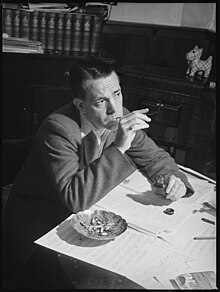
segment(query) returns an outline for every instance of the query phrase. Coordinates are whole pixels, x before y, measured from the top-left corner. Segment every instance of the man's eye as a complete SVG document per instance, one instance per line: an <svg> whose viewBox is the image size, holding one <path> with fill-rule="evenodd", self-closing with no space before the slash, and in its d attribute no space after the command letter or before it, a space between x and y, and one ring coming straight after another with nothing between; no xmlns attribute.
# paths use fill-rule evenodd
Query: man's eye
<svg viewBox="0 0 220 292"><path fill-rule="evenodd" d="M121 91L120 91L116 93L115 96L116 98L121 96Z"/></svg>
<svg viewBox="0 0 220 292"><path fill-rule="evenodd" d="M101 99L99 100L95 103L95 106L101 106L103 103L104 105L105 99Z"/></svg>

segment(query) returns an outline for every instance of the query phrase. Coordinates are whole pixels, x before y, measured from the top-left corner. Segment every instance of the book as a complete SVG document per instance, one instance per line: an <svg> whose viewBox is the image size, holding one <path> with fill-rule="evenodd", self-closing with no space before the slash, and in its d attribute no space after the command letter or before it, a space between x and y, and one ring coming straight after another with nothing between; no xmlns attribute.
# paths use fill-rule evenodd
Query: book
<svg viewBox="0 0 220 292"><path fill-rule="evenodd" d="M108 13L108 10L107 5L105 6L91 6L77 7L79 8L75 10L75 12L85 14L99 15L103 17L106 17Z"/></svg>
<svg viewBox="0 0 220 292"><path fill-rule="evenodd" d="M101 16L95 15L93 18L92 33L91 37L90 54L93 55L99 55L100 47L101 43L101 39L103 26L103 18Z"/></svg>
<svg viewBox="0 0 220 292"><path fill-rule="evenodd" d="M92 32L92 28L93 20L94 16L89 14L83 14L82 34L82 39L81 54L84 55L89 55L90 51L91 38Z"/></svg>
<svg viewBox="0 0 220 292"><path fill-rule="evenodd" d="M54 49L54 53L60 55L62 54L63 46L63 41L64 23L64 13L62 12L58 13L56 13L55 20L55 38Z"/></svg>
<svg viewBox="0 0 220 292"><path fill-rule="evenodd" d="M37 41L39 38L39 11L32 11L30 15L30 39L34 41Z"/></svg>
<svg viewBox="0 0 220 292"><path fill-rule="evenodd" d="M54 12L47 12L46 15L47 20L46 23L46 53L52 54L54 53L55 39L55 21L56 13Z"/></svg>
<svg viewBox="0 0 220 292"><path fill-rule="evenodd" d="M25 38L29 39L30 35L30 11L28 10L20 10L20 31L19 35L21 38Z"/></svg>
<svg viewBox="0 0 220 292"><path fill-rule="evenodd" d="M13 9L12 14L12 36L15 37L19 37L20 33L20 10L18 9Z"/></svg>
<svg viewBox="0 0 220 292"><path fill-rule="evenodd" d="M45 52L46 48L46 28L47 30L46 25L47 27L46 22L46 12L44 11L39 11L39 29L38 40L42 43L42 47Z"/></svg>
<svg viewBox="0 0 220 292"><path fill-rule="evenodd" d="M81 51L82 33L83 16L82 14L74 13L70 15L72 15L72 19L71 40L71 55L78 56L80 55Z"/></svg>
<svg viewBox="0 0 220 292"><path fill-rule="evenodd" d="M12 17L13 9L7 8L3 8L2 11L2 19L3 23L2 28L2 32L7 34L8 36L12 36Z"/></svg>
<svg viewBox="0 0 220 292"><path fill-rule="evenodd" d="M70 55L71 45L71 34L72 18L72 14L68 13L65 13L64 16L64 28L63 45L63 54L67 56Z"/></svg>

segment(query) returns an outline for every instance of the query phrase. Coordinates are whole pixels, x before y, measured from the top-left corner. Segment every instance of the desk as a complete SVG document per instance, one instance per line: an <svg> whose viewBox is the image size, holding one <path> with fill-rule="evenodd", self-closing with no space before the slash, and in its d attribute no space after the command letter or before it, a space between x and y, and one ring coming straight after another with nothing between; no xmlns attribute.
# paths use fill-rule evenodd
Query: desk
<svg viewBox="0 0 220 292"><path fill-rule="evenodd" d="M189 179L195 190L195 194L191 197L181 199L176 202L165 201L152 193L149 188L150 186L145 178L137 171L91 208L102 208L111 210L119 214L129 222L134 222L135 218L139 217L140 221L135 223L142 223L146 227L150 221L151 230L164 230L168 221L172 232L165 237L172 245L158 238L152 237L129 228L113 241L103 243L85 239L80 241L70 224L71 216L35 242L59 253L59 259L64 270L75 287L79 289L145 289L174 289L169 280L182 273L209 270L216 272L215 254L216 250L215 240L199 241L192 240L194 236L215 235L215 225L209 224L200 220L203 216L215 221L214 214L191 212L199 208L203 202L215 199L214 185L189 175ZM151 223L151 216L158 216L160 210L168 205L175 208L176 215L174 225L172 217L162 217L163 221L158 217ZM160 202L167 202L165 206ZM142 216L147 219L143 222ZM150 208L150 212L146 211Z"/></svg>
<svg viewBox="0 0 220 292"><path fill-rule="evenodd" d="M84 262L74 258L61 254L59 254L58 257L62 267L67 276L76 289L135 289L145 289L145 288L123 276L118 274Z"/></svg>

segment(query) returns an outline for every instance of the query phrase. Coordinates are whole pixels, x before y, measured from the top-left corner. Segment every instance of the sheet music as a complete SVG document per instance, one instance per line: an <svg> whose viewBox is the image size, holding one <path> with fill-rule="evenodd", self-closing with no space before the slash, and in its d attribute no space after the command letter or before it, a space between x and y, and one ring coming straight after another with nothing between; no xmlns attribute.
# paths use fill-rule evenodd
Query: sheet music
<svg viewBox="0 0 220 292"><path fill-rule="evenodd" d="M207 260L213 260L216 254L216 240L211 239L209 240L194 240L194 237L216 237L216 225L212 224L202 221L202 217L203 218L210 220L216 224L216 218L206 213L198 213L194 214L194 218L190 218L177 228L172 234L168 234L164 235L165 238L172 241L175 245L179 247L184 253L192 256L194 260L198 260L201 256L201 253L206 254L210 254L211 257L207 258Z"/></svg>
<svg viewBox="0 0 220 292"><path fill-rule="evenodd" d="M190 175L189 176L186 174L191 185L192 185L195 192L192 196L188 197L181 198L181 202L181 203L193 206L194 209L198 209L202 207L202 203L206 201L215 201L216 199L216 195L215 186L207 181L205 180L201 180L197 178ZM131 190L132 190L137 193L143 193L151 191L151 186L146 177L145 177L138 171L134 173L121 183L120 185ZM155 196L153 196L152 199L155 199ZM178 201L178 205L179 203L180 201Z"/></svg>
<svg viewBox="0 0 220 292"><path fill-rule="evenodd" d="M182 204L181 200L173 202L169 200L167 200L164 196L156 195L150 190L143 193L137 193L129 189L122 186L118 186L118 187L112 190L107 196L102 199L95 205L116 213L121 215L127 222L131 222L148 230L152 231L156 234L165 231L163 230L172 231L179 224L180 224L186 220L188 216L191 216L192 212L192 206ZM173 215L168 215L163 212L166 208L172 208L175 210Z"/></svg>
<svg viewBox="0 0 220 292"><path fill-rule="evenodd" d="M126 276L132 272L133 267L137 266L142 262L146 262L151 256L152 251L158 248L151 245L152 238L128 228L123 234L113 240L107 241L98 241L86 238L81 239L78 233L70 225L71 216L58 226L36 241L34 241L38 244L64 254L98 266L100 267L120 274ZM157 289L158 284L153 278L149 282Z"/></svg>
<svg viewBox="0 0 220 292"><path fill-rule="evenodd" d="M192 185L195 191L195 192L192 197L187 198L186 203L190 204L194 204L194 206L198 206L199 207L203 202L208 201L216 200L216 194L215 187L214 185L209 183L206 181L200 180L196 178L189 178L189 181Z"/></svg>
<svg viewBox="0 0 220 292"><path fill-rule="evenodd" d="M175 263L171 263L175 269L169 269L161 273L157 272L157 278L160 283L168 289L175 289L175 286L172 285L172 279L174 279L180 274L192 272L214 271L216 274L216 265L217 267L216 258L216 239L202 240L194 240L193 238L197 236L200 237L209 237L216 236L216 226L205 222L200 219L204 217L216 223L216 218L213 216L206 213L199 213L195 215L195 220L188 219L183 225L178 228L171 234L166 237L170 240L177 246L181 249L187 260L180 265L176 265L175 267ZM173 237L171 239L168 237Z"/></svg>
<svg viewBox="0 0 220 292"><path fill-rule="evenodd" d="M120 185L132 190L139 193L143 193L148 191L151 190L151 185L147 179L147 178L142 175L140 171L136 170L136 171L124 180Z"/></svg>
<svg viewBox="0 0 220 292"><path fill-rule="evenodd" d="M216 273L216 254L211 252L207 254L202 252L202 253L199 258L192 260L188 261L188 264L178 265L173 269L167 269L169 270L162 272L164 273L158 273L156 277L157 279L161 284L161 286L166 287L166 289L176 289L176 287L173 283L173 279L175 279L178 275L186 273L197 272L212 271ZM200 242L203 246L204 246L204 243Z"/></svg>
<svg viewBox="0 0 220 292"><path fill-rule="evenodd" d="M53 250L125 276L147 289L174 289L169 280L184 272L203 271L208 269L215 270L216 240L202 241L196 241L192 238L196 236L215 235L215 225L209 224L200 220L203 216L216 222L216 218L206 213L193 213L194 203L200 200L205 200L215 195L211 186L203 181L192 179L192 183L196 190L195 196L173 202L152 193L144 177L139 177L140 173L135 172L129 179L124 187L124 182L113 190L104 198L91 208L93 209L100 208L107 209L119 214L129 222L131 222L157 232L168 228L173 233L163 233L164 238L171 239L174 245L166 243L160 239L153 236L149 236L129 228L122 234L113 240L107 241L103 241L93 240L85 238L81 239L79 235L70 225L71 216L35 242L40 245ZM171 207L175 209L175 214L171 216L163 214L163 210L167 207ZM137 186L137 182L140 187L138 192L134 190ZM134 178L138 178L136 182Z"/></svg>

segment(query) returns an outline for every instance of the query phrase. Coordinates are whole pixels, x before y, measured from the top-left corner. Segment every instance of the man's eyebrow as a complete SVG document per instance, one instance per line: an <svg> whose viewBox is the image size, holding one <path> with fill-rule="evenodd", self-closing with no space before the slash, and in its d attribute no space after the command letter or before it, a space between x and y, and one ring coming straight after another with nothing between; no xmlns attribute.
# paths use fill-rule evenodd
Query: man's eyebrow
<svg viewBox="0 0 220 292"><path fill-rule="evenodd" d="M97 101L101 99L106 99L106 96L100 95L102 96L98 96L96 99L95 97L95 101ZM115 94L116 94L121 91L121 88L120 88L116 90L112 93Z"/></svg>
<svg viewBox="0 0 220 292"><path fill-rule="evenodd" d="M121 90L121 88L118 89L113 92L114 94L120 92Z"/></svg>
<svg viewBox="0 0 220 292"><path fill-rule="evenodd" d="M103 96L102 96L95 98L95 101L97 101L101 99L105 99L107 97Z"/></svg>

